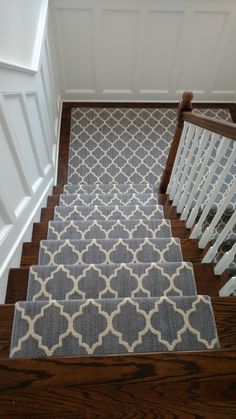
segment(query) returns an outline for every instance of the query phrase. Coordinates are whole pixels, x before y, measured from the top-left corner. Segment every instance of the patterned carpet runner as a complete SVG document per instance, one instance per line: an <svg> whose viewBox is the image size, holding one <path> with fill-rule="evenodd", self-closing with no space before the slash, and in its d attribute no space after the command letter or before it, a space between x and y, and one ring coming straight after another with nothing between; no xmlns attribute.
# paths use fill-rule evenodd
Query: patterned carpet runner
<svg viewBox="0 0 236 419"><path fill-rule="evenodd" d="M197 295L193 265L183 261L180 239L172 237L171 224L164 217L163 207L157 204L156 190L166 161L166 157L175 126L175 109L95 109L83 108L72 110L72 118L68 180L54 213L54 219L49 223L47 240L40 241L39 264L30 268L27 301L16 303L12 335L10 358L24 357L41 358L53 356L79 356L153 352L208 350L220 348L210 297Z"/></svg>

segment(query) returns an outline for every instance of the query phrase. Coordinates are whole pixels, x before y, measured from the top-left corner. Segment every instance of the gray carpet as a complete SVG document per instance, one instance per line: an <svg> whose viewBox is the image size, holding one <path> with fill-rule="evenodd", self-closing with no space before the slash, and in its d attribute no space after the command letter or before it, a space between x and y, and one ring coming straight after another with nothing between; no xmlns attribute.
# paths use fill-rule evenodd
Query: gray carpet
<svg viewBox="0 0 236 419"><path fill-rule="evenodd" d="M79 195L73 194L74 195L68 194L61 194L60 199L59 206L85 206L92 205L105 206L103 205L110 206L118 205L122 206L126 205L130 206L135 205L156 205L157 201L156 195L152 193L140 193L136 194L124 193L120 193L114 194L109 193L105 194L77 194Z"/></svg>
<svg viewBox="0 0 236 419"><path fill-rule="evenodd" d="M142 183L159 184L161 175L165 166L170 144L175 130L176 120L176 109L164 108L150 108L146 109L138 108L91 108L76 108L72 110L70 149L68 176L68 184L75 184L84 183L91 184L98 183L105 184L116 183L120 184L128 183L138 184ZM196 109L201 113L209 116L220 117L226 120L231 120L229 110L219 109Z"/></svg>
<svg viewBox="0 0 236 419"><path fill-rule="evenodd" d="M210 299L204 296L188 296L184 297L169 297L132 299L128 298L120 299L96 299L64 301L56 300L37 302L20 302L15 305L13 332L10 357L27 357L40 358L61 355L76 355L82 356L93 355L153 352L159 352L216 349L219 345Z"/></svg>
<svg viewBox="0 0 236 419"><path fill-rule="evenodd" d="M88 206L73 206L69 207L63 206L57 206L55 209L54 220L63 221L75 220L79 221L84 220L109 220L150 219L164 219L163 207L159 205L129 205L119 206L121 205L97 206L90 205Z"/></svg>
<svg viewBox="0 0 236 419"><path fill-rule="evenodd" d="M196 288L192 264L185 262L180 262L176 263L144 263L128 264L82 265L68 266L70 265L38 266L33 266L30 270L27 300L33 300L31 301L56 299L57 300L66 300L96 298L153 297L163 296L173 296L196 295Z"/></svg>
<svg viewBox="0 0 236 419"><path fill-rule="evenodd" d="M115 184L117 183L109 184L102 184L96 183L98 184L86 184L70 185L68 184L63 187L64 194L89 194L87 193L96 194L111 193L115 194L120 193L128 193L132 194L141 193L152 193L156 188L151 184L146 183L138 184L133 184L129 183L123 184Z"/></svg>
<svg viewBox="0 0 236 419"><path fill-rule="evenodd" d="M117 239L122 238L126 239L139 238L160 238L171 237L171 225L169 220L161 219L144 220L114 220L106 221L102 220L80 221L69 221L65 222L59 221L52 221L49 223L48 234L48 240L60 240L69 239L73 240L84 239Z"/></svg>
<svg viewBox="0 0 236 419"><path fill-rule="evenodd" d="M179 239L175 238L170 238L152 239L147 238L143 239L109 239L73 240L42 240L40 245L39 256L39 264L44 265L54 265L61 264L72 265L84 263L84 264L136 263L161 262L175 262L182 261L182 253Z"/></svg>

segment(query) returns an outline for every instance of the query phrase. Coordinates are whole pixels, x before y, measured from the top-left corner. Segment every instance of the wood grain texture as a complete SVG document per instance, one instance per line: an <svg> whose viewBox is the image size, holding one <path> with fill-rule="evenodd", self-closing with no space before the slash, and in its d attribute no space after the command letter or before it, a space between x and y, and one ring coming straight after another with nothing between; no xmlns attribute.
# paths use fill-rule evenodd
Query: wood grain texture
<svg viewBox="0 0 236 419"><path fill-rule="evenodd" d="M58 165L57 185L64 185L67 181L68 162L69 156L69 143L70 135L71 113L71 108L67 103L63 103L62 114L60 134L59 148Z"/></svg>
<svg viewBox="0 0 236 419"><path fill-rule="evenodd" d="M7 357L9 356L9 352L11 336L13 317L14 309L14 305L12 304L3 304L5 305L0 305L0 326L1 324L0 331L0 357Z"/></svg>
<svg viewBox="0 0 236 419"><path fill-rule="evenodd" d="M204 116L200 114L193 112L195 113L184 112L183 114L184 120L188 122L208 130L236 141L236 124L234 123L228 122L221 119Z"/></svg>
<svg viewBox="0 0 236 419"><path fill-rule="evenodd" d="M199 417L218 418L235 417L236 410L235 379L236 374L235 351L226 352L222 351L211 352L210 351L195 353L145 354L124 356L80 358L75 357L53 358L45 360L16 360L0 359L0 393L1 413L5 417L22 417L29 416L44 417L49 414L53 417L69 417L73 415L78 418L193 418Z"/></svg>
<svg viewBox="0 0 236 419"><path fill-rule="evenodd" d="M29 269L27 268L12 268L9 272L8 283L5 302L7 304L13 304L17 302L18 301L22 301L26 299L27 290L28 282Z"/></svg>

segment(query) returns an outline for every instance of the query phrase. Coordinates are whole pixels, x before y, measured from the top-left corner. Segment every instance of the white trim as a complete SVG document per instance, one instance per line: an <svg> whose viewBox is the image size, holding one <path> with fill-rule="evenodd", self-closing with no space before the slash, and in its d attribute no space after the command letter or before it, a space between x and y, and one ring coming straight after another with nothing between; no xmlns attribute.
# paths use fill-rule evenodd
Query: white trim
<svg viewBox="0 0 236 419"><path fill-rule="evenodd" d="M37 73L37 70L30 68L14 64L15 63L7 62L0 60L0 67L6 68L10 70L24 72L28 73L33 74Z"/></svg>
<svg viewBox="0 0 236 419"><path fill-rule="evenodd" d="M179 101L180 100L146 100L135 100L131 99L116 99L112 100L96 99L91 102L96 103L143 103L143 104L147 103L151 103L155 104L155 103L159 104L164 103L176 104L176 106L178 105ZM221 101L217 100L213 101L207 100L194 100L194 104L196 103L223 104L223 105L228 104L234 104L236 103L236 99L234 100ZM81 103L90 103L92 99L83 99L77 98L79 99L62 99L62 103L78 102Z"/></svg>
<svg viewBox="0 0 236 419"><path fill-rule="evenodd" d="M43 0L43 2L41 6L40 15L38 19L37 33L36 34L33 52L32 64L31 69L36 72L38 72L40 66L42 50L42 47L44 43L47 25L48 15L48 0Z"/></svg>
<svg viewBox="0 0 236 419"><path fill-rule="evenodd" d="M0 60L0 66L11 70L29 73L34 74L38 72L40 66L42 49L45 37L47 25L48 9L48 4L49 0L43 0L40 11L34 45L33 50L32 62L30 66L25 66L8 61Z"/></svg>
<svg viewBox="0 0 236 419"><path fill-rule="evenodd" d="M56 184L57 177L58 173L58 168L59 150L60 142L61 126L62 110L63 106L63 102L61 98L61 95L58 95L57 100L57 105L59 108L58 120L57 133L56 149L55 154L55 177L54 175L55 180L54 184Z"/></svg>

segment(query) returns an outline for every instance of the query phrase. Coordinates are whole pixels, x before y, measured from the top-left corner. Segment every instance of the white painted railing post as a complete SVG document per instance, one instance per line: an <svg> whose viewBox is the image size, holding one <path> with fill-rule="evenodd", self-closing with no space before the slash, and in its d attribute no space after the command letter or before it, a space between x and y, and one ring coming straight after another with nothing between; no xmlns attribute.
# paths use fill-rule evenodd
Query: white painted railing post
<svg viewBox="0 0 236 419"><path fill-rule="evenodd" d="M214 273L217 275L221 275L230 265L233 261L236 254L236 242L235 242L231 249L227 252L224 255L217 264L214 269Z"/></svg>
<svg viewBox="0 0 236 419"><path fill-rule="evenodd" d="M208 175L205 180L205 181L195 205L191 211L188 219L186 224L187 228L191 228L193 225L197 217L202 204L205 198L206 193L212 180L220 161L225 154L227 148L227 144L223 141L222 141L219 148L218 149L216 157L211 167L210 168ZM199 235L201 231L199 229L195 228L192 232L190 238L192 239L196 239ZM213 138L211 140L215 142L215 146L219 138L220 137L213 134ZM209 157L210 159L210 154Z"/></svg>
<svg viewBox="0 0 236 419"><path fill-rule="evenodd" d="M236 212L234 212L230 218L228 222L225 226L215 242L209 249L204 257L202 261L202 263L208 263L212 262L212 261L217 254L220 246L224 241L232 230L234 226L236 223Z"/></svg>
<svg viewBox="0 0 236 419"><path fill-rule="evenodd" d="M236 292L236 276L235 276L231 278L230 279L221 289L220 288L219 295L220 297L224 297L229 296L234 293Z"/></svg>
<svg viewBox="0 0 236 419"><path fill-rule="evenodd" d="M236 180L231 186L228 191L217 211L209 226L207 227L200 240L198 245L200 249L203 249L207 244L211 238L214 232L214 230L224 213L227 207L234 195L236 191Z"/></svg>

